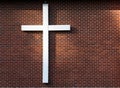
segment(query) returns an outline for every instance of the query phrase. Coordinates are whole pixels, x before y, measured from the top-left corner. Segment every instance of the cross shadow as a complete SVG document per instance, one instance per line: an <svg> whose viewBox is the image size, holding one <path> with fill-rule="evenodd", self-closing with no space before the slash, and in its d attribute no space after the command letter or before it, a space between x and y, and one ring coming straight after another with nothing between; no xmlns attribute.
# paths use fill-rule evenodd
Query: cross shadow
<svg viewBox="0 0 120 88"><path fill-rule="evenodd" d="M49 83L43 85L45 86L49 86L49 87L55 84L55 80L56 82L57 80L55 77L56 73L55 69L56 71L56 34L57 34L61 33L61 31L53 32L55 31L51 32L53 31L49 32ZM56 15L57 11L58 10L54 10L54 8L50 6L49 5L50 10L49 8L49 18L50 24L48 25L60 25L56 23L58 22L56 20L57 14ZM73 28L70 24L71 28L70 26L70 31L62 31L62 35L63 34L70 34L72 37L72 34L76 34L78 32L78 28L77 30L74 26ZM73 42L72 39L71 42ZM64 25L63 23L62 25Z"/></svg>

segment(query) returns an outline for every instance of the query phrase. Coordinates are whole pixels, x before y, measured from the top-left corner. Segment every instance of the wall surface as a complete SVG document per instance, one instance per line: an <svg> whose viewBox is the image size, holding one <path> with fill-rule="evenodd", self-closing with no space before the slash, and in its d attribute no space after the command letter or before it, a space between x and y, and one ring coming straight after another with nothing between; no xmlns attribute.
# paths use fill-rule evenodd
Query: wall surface
<svg viewBox="0 0 120 88"><path fill-rule="evenodd" d="M21 25L42 25L42 1L33 1L29 2L25 2L1 2L0 5L0 87L120 87L120 3L116 1L117 2L91 2L69 1L62 2L64 1L49 1L50 18L49 20L51 25L66 24L71 24L71 31L65 32L50 32L50 72L50 80L50 84L43 84L42 81L42 32L21 32Z"/></svg>

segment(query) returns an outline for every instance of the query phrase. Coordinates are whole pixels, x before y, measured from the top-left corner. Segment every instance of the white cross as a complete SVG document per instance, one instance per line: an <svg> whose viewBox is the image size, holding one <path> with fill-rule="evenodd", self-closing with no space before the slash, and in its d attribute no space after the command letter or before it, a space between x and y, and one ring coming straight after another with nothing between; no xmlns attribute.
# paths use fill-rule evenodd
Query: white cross
<svg viewBox="0 0 120 88"><path fill-rule="evenodd" d="M22 31L43 31L43 66L42 70L43 68L42 74L43 78L42 76L42 82L44 83L48 83L49 77L48 79L49 75L49 31L66 31L70 30L70 25L49 25L48 10L48 4L43 4L43 25L22 25L21 27Z"/></svg>

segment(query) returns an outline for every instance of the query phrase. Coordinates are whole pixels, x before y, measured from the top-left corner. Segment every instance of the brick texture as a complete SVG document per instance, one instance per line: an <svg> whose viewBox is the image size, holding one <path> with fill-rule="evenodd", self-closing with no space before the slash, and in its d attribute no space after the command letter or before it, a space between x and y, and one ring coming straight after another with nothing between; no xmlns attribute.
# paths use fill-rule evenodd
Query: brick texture
<svg viewBox="0 0 120 88"><path fill-rule="evenodd" d="M71 31L65 32L50 32L50 77L50 84L43 84L42 81L42 32L21 32L21 25L42 25L42 1L33 1L29 2L25 1L26 2L1 2L0 5L0 87L120 87L120 9L120 4L118 1L106 2L99 2L95 1L93 2L71 1L49 1L50 19L50 23L55 25L60 24L71 24Z"/></svg>

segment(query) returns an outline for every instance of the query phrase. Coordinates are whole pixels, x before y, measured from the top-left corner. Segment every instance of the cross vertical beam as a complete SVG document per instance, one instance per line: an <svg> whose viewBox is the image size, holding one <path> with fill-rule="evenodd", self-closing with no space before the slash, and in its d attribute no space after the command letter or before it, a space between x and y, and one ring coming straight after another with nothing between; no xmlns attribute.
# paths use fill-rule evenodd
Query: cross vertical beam
<svg viewBox="0 0 120 88"><path fill-rule="evenodd" d="M42 75L43 79L42 77L43 83L48 83L48 81L49 79L48 80L49 72L48 74L49 70L49 39L48 35L49 37L48 26L49 22L48 18L49 20L48 15L48 4L43 4L43 74L42 72L43 77Z"/></svg>

